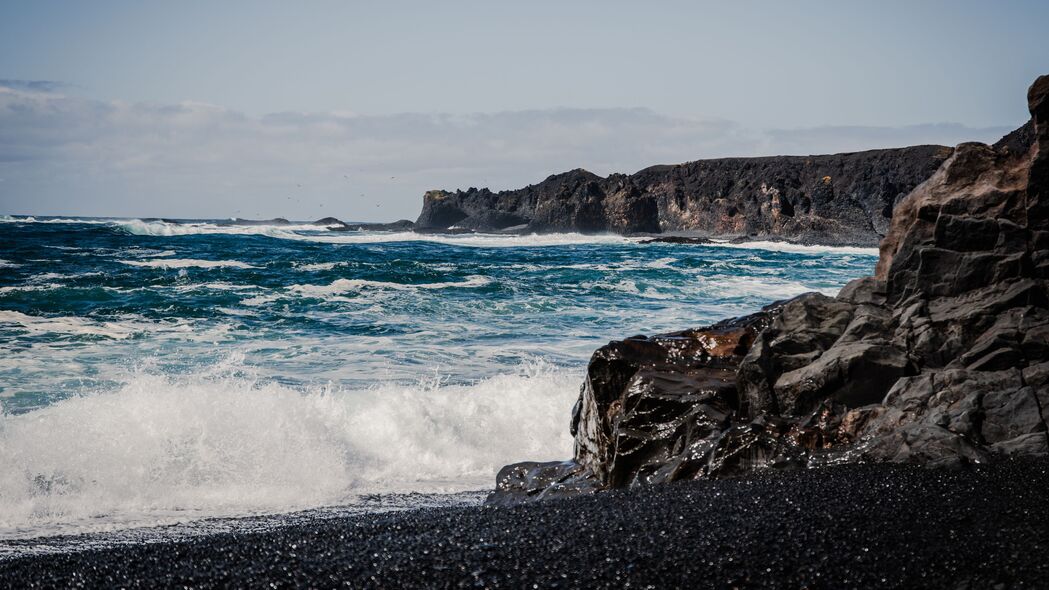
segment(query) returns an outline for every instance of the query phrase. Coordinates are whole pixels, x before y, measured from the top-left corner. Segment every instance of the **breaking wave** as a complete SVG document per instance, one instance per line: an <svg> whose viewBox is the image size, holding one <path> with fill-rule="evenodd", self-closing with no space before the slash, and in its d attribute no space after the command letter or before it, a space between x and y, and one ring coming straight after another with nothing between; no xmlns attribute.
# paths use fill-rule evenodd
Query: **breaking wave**
<svg viewBox="0 0 1049 590"><path fill-rule="evenodd" d="M469 277L465 280L460 282L448 282L409 284L357 279L338 279L327 285L301 285L297 284L289 286L288 290L301 295L311 297L319 297L357 291L368 288L405 291L420 290L434 290L452 288L474 288L486 286L491 283L491 279L480 275Z"/></svg>
<svg viewBox="0 0 1049 590"><path fill-rule="evenodd" d="M811 245L777 241L755 241L735 243L715 241L705 245L714 247L759 250L797 254L819 255L830 254L847 254L877 257L879 253L878 247L833 246Z"/></svg>
<svg viewBox="0 0 1049 590"><path fill-rule="evenodd" d="M120 263L131 266L139 267L169 269L196 268L232 268L249 269L258 267L243 262L231 260L220 260L216 261L210 260L184 259L165 259L139 260L119 260Z"/></svg>
<svg viewBox="0 0 1049 590"><path fill-rule="evenodd" d="M25 314L16 311L0 310L0 324L12 324L27 332L34 334L61 334L79 336L96 336L114 339L126 339L137 331L126 323L104 321L100 322L78 317L44 317Z"/></svg>
<svg viewBox="0 0 1049 590"><path fill-rule="evenodd" d="M327 227L313 224L281 224L277 225L261 224L239 225L235 223L179 222L124 220L110 223L133 235L166 237L175 236L220 234L241 235L262 235L274 238L336 244L363 244L395 242L429 242L472 247L528 247L557 246L577 244L603 244L630 243L632 239L618 235L606 234L593 235L573 233L517 235L483 234L426 234L411 232L350 231L346 232L330 232Z"/></svg>
<svg viewBox="0 0 1049 590"><path fill-rule="evenodd" d="M55 527L76 530L119 527L124 521L145 524L199 517L279 511L351 501L359 493L411 491L459 491L489 487L497 469L512 461L539 458L554 459L571 455L571 439L563 422L576 396L579 375L538 363L521 366L517 373L499 375L468 385L443 385L439 379L408 385L389 383L358 391L320 385L301 390L239 376L245 367L236 364L190 377L134 374L117 390L71 398L25 414L0 416L0 525L6 536L31 536Z"/></svg>

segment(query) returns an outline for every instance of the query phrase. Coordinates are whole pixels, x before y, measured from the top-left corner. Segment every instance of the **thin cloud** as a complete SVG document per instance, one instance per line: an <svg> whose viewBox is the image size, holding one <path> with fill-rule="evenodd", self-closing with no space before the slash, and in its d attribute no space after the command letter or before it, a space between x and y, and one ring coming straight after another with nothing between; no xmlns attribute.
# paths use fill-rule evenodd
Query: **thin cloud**
<svg viewBox="0 0 1049 590"><path fill-rule="evenodd" d="M45 93L54 93L71 87L71 85L59 81L41 80L0 79L0 87L16 90Z"/></svg>
<svg viewBox="0 0 1049 590"><path fill-rule="evenodd" d="M425 190L488 186L496 190L523 186L576 166L602 175L634 171L650 165L716 157L824 153L928 143L953 145L963 141L994 141L1009 129L975 129L953 124L885 128L863 127L824 127L795 130L754 130L734 121L674 118L645 109L558 109L457 115L413 113L373 117L341 113L278 113L255 118L217 105L199 103L147 104L101 101L8 87L0 96L0 175L6 180L0 188L0 213L205 217L282 217L306 219L332 215L359 221L415 217Z"/></svg>

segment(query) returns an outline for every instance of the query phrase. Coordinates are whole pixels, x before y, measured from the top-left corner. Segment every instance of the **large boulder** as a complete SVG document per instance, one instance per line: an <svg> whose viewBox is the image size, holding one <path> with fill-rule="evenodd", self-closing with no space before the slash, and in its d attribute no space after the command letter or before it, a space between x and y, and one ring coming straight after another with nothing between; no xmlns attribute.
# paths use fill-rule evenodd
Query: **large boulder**
<svg viewBox="0 0 1049 590"><path fill-rule="evenodd" d="M853 461L880 461L934 464L989 461L1013 455L1049 454L1049 76L1042 76L1028 92L1032 121L995 145L960 144L931 177L900 202L884 240L875 276L851 282L834 298L812 293L772 305L753 315L704 328L648 338L640 336L608 344L594 353L571 423L577 446L574 459L562 464L510 466L500 476L493 501L515 501L559 495L549 481L572 493L698 477L725 476L762 468L810 466Z"/></svg>

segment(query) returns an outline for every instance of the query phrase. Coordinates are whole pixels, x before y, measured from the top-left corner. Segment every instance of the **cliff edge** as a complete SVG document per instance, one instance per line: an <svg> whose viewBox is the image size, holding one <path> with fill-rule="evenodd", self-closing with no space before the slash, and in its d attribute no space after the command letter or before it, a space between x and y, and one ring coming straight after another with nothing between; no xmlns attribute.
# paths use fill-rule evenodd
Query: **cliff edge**
<svg viewBox="0 0 1049 590"><path fill-rule="evenodd" d="M427 192L415 229L422 231L463 230L485 231L617 233L621 234L691 232L711 236L787 239L826 244L876 245L887 231L894 206L915 187L933 174L954 151L950 147L928 145L833 155L726 158L650 167L631 175L615 174L605 178L580 169L552 176L541 182L521 189L494 193L487 189Z"/></svg>
<svg viewBox="0 0 1049 590"><path fill-rule="evenodd" d="M770 305L756 314L676 333L611 342L594 353L571 420L576 456L565 462L512 464L500 471L490 502L510 503L632 485L728 475L764 468L790 468L865 461L935 464L991 461L1009 455L1049 455L1049 76L1041 76L1027 93L1032 121L993 146L967 142L950 151L929 176L898 204L883 240L876 275L851 282L835 298L813 293ZM909 148L927 153L923 166L943 153L935 148Z"/></svg>

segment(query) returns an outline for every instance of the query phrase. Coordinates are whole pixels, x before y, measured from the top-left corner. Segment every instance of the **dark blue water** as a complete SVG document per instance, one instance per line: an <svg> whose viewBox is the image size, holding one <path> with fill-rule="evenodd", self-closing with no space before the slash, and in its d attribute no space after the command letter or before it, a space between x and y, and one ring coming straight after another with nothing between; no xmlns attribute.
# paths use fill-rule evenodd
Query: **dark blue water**
<svg viewBox="0 0 1049 590"><path fill-rule="evenodd" d="M231 514L338 503L362 491L455 490L487 485L500 464L524 458L556 458L572 452L565 422L591 351L612 338L686 328L753 311L769 302L812 290L833 294L848 280L872 272L875 251L752 244L747 246L645 245L618 236L417 236L413 234L339 233L312 226L244 226L221 222L176 223L129 220L26 219L6 217L0 227L0 529L23 532L58 523L158 521L173 514Z"/></svg>

